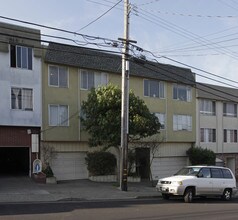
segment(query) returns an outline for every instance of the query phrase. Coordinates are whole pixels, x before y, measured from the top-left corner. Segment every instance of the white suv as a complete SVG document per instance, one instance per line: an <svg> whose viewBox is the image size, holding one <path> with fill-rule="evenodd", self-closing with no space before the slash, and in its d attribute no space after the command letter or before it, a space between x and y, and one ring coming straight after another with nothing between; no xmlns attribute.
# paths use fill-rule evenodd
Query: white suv
<svg viewBox="0 0 238 220"><path fill-rule="evenodd" d="M207 197L205 196L221 196L224 200L228 201L235 194L237 190L236 185L236 180L231 170L227 168L223 167L211 166L187 166L178 171L175 175L170 177L164 178L159 180L156 186L157 190L162 193L162 197L165 199L169 199L169 197L175 195L179 196L183 196L185 202L191 202L195 196Z"/></svg>

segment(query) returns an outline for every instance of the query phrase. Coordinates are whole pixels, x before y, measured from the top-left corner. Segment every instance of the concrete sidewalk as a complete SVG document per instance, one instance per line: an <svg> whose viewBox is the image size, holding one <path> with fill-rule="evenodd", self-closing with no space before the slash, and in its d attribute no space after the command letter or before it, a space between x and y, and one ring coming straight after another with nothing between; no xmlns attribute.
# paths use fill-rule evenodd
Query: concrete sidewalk
<svg viewBox="0 0 238 220"><path fill-rule="evenodd" d="M103 183L93 182L89 180L61 181L56 184L42 184L36 183L28 177L0 177L0 202L42 202L65 201L95 200L116 199L125 199L140 198L159 197L160 195L152 185L150 182L132 183L128 183L128 191L121 191L118 187L116 183Z"/></svg>

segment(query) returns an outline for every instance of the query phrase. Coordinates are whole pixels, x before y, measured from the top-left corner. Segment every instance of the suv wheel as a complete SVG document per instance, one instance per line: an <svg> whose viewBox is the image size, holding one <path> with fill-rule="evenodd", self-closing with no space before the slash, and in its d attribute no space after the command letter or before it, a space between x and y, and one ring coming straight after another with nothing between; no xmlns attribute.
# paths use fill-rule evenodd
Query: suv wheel
<svg viewBox="0 0 238 220"><path fill-rule="evenodd" d="M222 198L223 200L227 201L231 200L232 194L231 190L229 189L225 189L223 193Z"/></svg>
<svg viewBox="0 0 238 220"><path fill-rule="evenodd" d="M187 188L189 189L186 189L184 196L184 201L187 203L191 203L193 200L193 195L194 197L193 193L193 189L191 188Z"/></svg>
<svg viewBox="0 0 238 220"><path fill-rule="evenodd" d="M167 194L162 194L162 198L166 200L167 200L171 197Z"/></svg>

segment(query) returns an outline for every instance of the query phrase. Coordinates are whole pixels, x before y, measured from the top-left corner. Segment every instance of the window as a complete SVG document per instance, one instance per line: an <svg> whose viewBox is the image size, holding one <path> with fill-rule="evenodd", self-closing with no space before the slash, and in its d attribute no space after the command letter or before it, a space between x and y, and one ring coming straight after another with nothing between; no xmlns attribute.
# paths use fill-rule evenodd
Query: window
<svg viewBox="0 0 238 220"><path fill-rule="evenodd" d="M192 130L192 117L188 115L174 115L173 118L173 130L175 131L179 131L183 130L190 131Z"/></svg>
<svg viewBox="0 0 238 220"><path fill-rule="evenodd" d="M33 91L32 89L20 88L11 88L11 107L12 109L16 109L28 111L32 111L33 109Z"/></svg>
<svg viewBox="0 0 238 220"><path fill-rule="evenodd" d="M237 117L237 104L231 103L223 103L223 116Z"/></svg>
<svg viewBox="0 0 238 220"><path fill-rule="evenodd" d="M50 86L63 87L63 88L68 87L68 69L66 67L54 66L49 66L49 84Z"/></svg>
<svg viewBox="0 0 238 220"><path fill-rule="evenodd" d="M223 177L224 178L228 179L232 179L232 175L230 171L227 169L222 169Z"/></svg>
<svg viewBox="0 0 238 220"><path fill-rule="evenodd" d="M210 169L208 168L202 168L199 173L201 176L201 177L206 178L210 178L211 176Z"/></svg>
<svg viewBox="0 0 238 220"><path fill-rule="evenodd" d="M216 129L206 128L201 128L200 131L200 138L201 142L205 142L207 143L212 142L216 142Z"/></svg>
<svg viewBox="0 0 238 220"><path fill-rule="evenodd" d="M11 67L27 69L32 70L32 48L20 46L11 45L10 54L10 59Z"/></svg>
<svg viewBox="0 0 238 220"><path fill-rule="evenodd" d="M237 143L237 130L224 129L224 142L227 143Z"/></svg>
<svg viewBox="0 0 238 220"><path fill-rule="evenodd" d="M155 113L155 116L158 118L161 125L160 129L161 127L161 129L165 129L165 122L166 118L165 120L165 114L161 113Z"/></svg>
<svg viewBox="0 0 238 220"><path fill-rule="evenodd" d="M52 126L68 126L69 124L68 110L68 106L66 105L49 105L49 125Z"/></svg>
<svg viewBox="0 0 238 220"><path fill-rule="evenodd" d="M144 83L144 96L150 97L163 98L165 97L165 91L164 93L165 88L164 87L164 83L159 81L153 80L146 80L145 78Z"/></svg>
<svg viewBox="0 0 238 220"><path fill-rule="evenodd" d="M179 100L182 101L190 102L191 100L191 87L182 85L174 84L173 87L173 99Z"/></svg>
<svg viewBox="0 0 238 220"><path fill-rule="evenodd" d="M92 88L96 88L101 85L107 85L108 80L107 79L107 73L97 72L86 70L81 70L81 89L90 90Z"/></svg>
<svg viewBox="0 0 238 220"><path fill-rule="evenodd" d="M213 178L223 178L223 175L221 169L213 168L211 168L212 179Z"/></svg>
<svg viewBox="0 0 238 220"><path fill-rule="evenodd" d="M199 102L200 112L201 114L206 115L215 115L216 113L215 105L215 101L208 100L204 99L201 99Z"/></svg>

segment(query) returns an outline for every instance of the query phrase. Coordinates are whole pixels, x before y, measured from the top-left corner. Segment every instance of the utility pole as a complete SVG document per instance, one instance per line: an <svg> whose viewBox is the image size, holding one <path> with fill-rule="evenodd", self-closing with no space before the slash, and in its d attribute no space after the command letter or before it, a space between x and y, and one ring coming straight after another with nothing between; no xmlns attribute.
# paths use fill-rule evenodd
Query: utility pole
<svg viewBox="0 0 238 220"><path fill-rule="evenodd" d="M137 43L134 41L130 41L129 38L129 21L130 7L129 0L124 0L124 35L123 39L120 38L118 39L123 41L122 67L122 95L121 116L121 147L120 176L120 189L123 191L127 191L127 184L128 164L128 145L129 123L129 71L129 42L132 42Z"/></svg>

